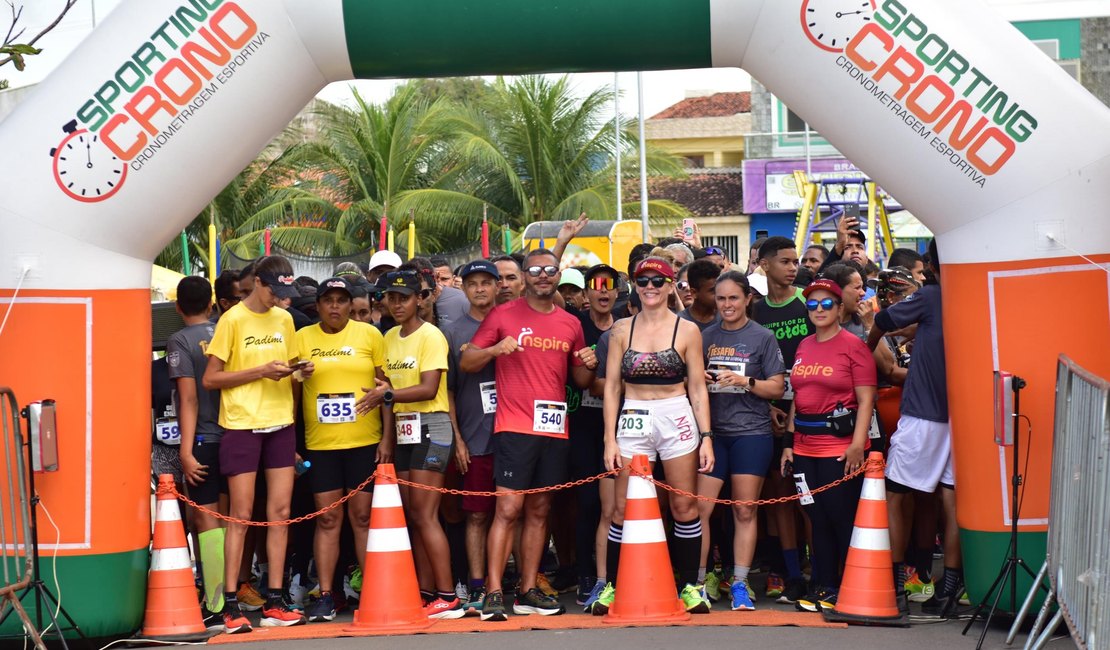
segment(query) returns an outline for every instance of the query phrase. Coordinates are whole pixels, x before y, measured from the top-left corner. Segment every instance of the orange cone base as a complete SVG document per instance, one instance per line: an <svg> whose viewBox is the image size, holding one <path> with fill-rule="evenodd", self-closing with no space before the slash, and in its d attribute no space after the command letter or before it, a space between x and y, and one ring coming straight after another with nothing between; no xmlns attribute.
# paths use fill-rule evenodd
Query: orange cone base
<svg viewBox="0 0 1110 650"><path fill-rule="evenodd" d="M900 627L910 627L910 622L907 615L901 614L892 617L855 615L838 612L835 610L822 610L822 615L825 621L830 622L846 623L854 625Z"/></svg>
<svg viewBox="0 0 1110 650"><path fill-rule="evenodd" d="M615 600L608 613L603 618L603 623L625 625L640 622L677 622L689 620L692 616L686 611L682 600L676 598L674 610L661 612L657 606L624 608L619 607L619 601ZM634 611L624 611L630 609Z"/></svg>
<svg viewBox="0 0 1110 650"><path fill-rule="evenodd" d="M355 610L353 625L351 628L346 628L347 631L355 632L364 631L390 631L421 630L429 627L435 622L422 614L417 617L409 617L409 620L392 620L380 623L374 620L360 621L360 616L361 610ZM383 618L390 618L389 613L385 611Z"/></svg>

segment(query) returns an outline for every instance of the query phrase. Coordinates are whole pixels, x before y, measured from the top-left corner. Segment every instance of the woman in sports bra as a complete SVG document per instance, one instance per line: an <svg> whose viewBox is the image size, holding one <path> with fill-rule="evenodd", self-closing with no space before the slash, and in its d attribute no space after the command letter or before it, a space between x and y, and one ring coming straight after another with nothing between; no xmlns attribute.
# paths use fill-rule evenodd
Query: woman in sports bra
<svg viewBox="0 0 1110 650"><path fill-rule="evenodd" d="M674 291L674 269L664 258L648 257L636 267L633 277L643 310L635 316L618 321L611 330L606 372L604 406L605 434L605 467L627 467L635 454L646 454L652 462L660 458L669 485L693 493L696 489L698 472L711 472L714 462L701 336L696 324L680 319L668 309L668 301ZM674 521L675 543L674 553L680 593L688 612L708 613L710 605L696 587L702 532L695 498L671 494L670 506ZM615 579L623 528L628 472L619 474L616 483L616 506L611 525L607 553L607 574L611 582ZM592 613L605 614L614 597L611 585L606 587Z"/></svg>

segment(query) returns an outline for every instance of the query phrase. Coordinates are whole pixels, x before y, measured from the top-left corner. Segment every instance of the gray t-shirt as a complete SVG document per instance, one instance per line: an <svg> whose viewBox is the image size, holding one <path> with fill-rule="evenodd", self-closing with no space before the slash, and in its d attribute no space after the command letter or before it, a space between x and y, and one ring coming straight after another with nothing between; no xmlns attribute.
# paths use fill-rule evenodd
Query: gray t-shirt
<svg viewBox="0 0 1110 650"><path fill-rule="evenodd" d="M681 318L692 322L697 325L700 331L704 332L708 328L721 322L719 313L715 313L713 320L711 322L705 323L698 320L693 317L688 309L685 309L676 314Z"/></svg>
<svg viewBox="0 0 1110 650"><path fill-rule="evenodd" d="M464 292L453 287L443 287L439 296L436 300L436 309L438 316L438 327L443 331L450 329L452 325L460 320L469 312L470 304Z"/></svg>
<svg viewBox="0 0 1110 650"><path fill-rule="evenodd" d="M205 390L201 383L208 361L205 351L214 334L214 325L209 323L188 326L173 334L167 342L166 356L168 367L168 374L171 381L180 378L191 378L195 379L198 404L196 435L205 437L205 442L214 442L221 438L223 430L218 424L220 397L219 390ZM174 395L175 407L179 419L181 412L180 398L175 386Z"/></svg>
<svg viewBox="0 0 1110 650"><path fill-rule="evenodd" d="M464 373L459 370L459 363L462 353L462 347L471 342L481 323L465 312L461 317L443 332L449 344L447 388L454 393L456 413L461 435L471 455L486 455L493 452L491 436L493 431L496 402L495 377L495 363L491 362L478 373Z"/></svg>
<svg viewBox="0 0 1110 650"><path fill-rule="evenodd" d="M707 370L730 370L744 376L761 380L787 373L775 334L750 319L744 326L737 330L723 330L723 323L711 326L703 332L703 347ZM712 426L715 435L732 436L772 434L769 401L740 388L716 388L711 382L708 387Z"/></svg>

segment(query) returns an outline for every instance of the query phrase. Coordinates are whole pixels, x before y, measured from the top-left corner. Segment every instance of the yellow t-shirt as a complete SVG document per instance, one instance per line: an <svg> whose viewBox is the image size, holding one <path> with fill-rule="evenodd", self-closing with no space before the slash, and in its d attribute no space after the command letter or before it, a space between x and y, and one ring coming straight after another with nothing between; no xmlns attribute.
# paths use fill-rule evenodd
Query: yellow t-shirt
<svg viewBox="0 0 1110 650"><path fill-rule="evenodd" d="M385 334L385 342L387 361L385 372L393 388L398 390L420 384L420 372L435 370L443 370L436 395L433 399L419 402L394 404L393 410L398 413L409 412L448 412L448 404L446 384L446 372L449 346L443 334L435 326L425 323L408 337L401 336L401 326L394 327Z"/></svg>
<svg viewBox="0 0 1110 650"><path fill-rule="evenodd" d="M223 360L225 370L233 372L252 368L276 361L287 362L296 356L293 319L287 311L276 307L263 314L254 313L240 302L226 312L217 323L214 335L205 353ZM259 429L291 424L294 420L291 381L288 377L277 381L263 378L232 388L221 390L219 424L226 429L239 430Z"/></svg>
<svg viewBox="0 0 1110 650"><path fill-rule="evenodd" d="M385 366L385 346L382 334L369 324L351 320L340 333L326 334L318 324L302 329L296 332L297 354L299 359L313 361L315 368L314 373L303 384L302 402L307 448L314 450L342 450L379 443L382 436L381 409L376 409L365 415L359 416L354 413L354 402L363 395L362 387L374 388L375 367Z"/></svg>

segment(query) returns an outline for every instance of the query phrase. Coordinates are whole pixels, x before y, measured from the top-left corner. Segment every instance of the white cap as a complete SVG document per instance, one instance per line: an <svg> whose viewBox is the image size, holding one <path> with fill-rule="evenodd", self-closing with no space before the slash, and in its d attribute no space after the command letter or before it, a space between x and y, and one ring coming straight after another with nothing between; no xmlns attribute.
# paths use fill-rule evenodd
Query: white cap
<svg viewBox="0 0 1110 650"><path fill-rule="evenodd" d="M370 259L368 266L368 271L372 271L378 267L387 266L391 267L395 269L399 267L403 264L402 260L399 255L392 251L386 250L382 250L374 253Z"/></svg>
<svg viewBox="0 0 1110 650"><path fill-rule="evenodd" d="M763 296L768 296L768 281L766 276L759 273L753 273L747 276L750 287L758 292Z"/></svg>

